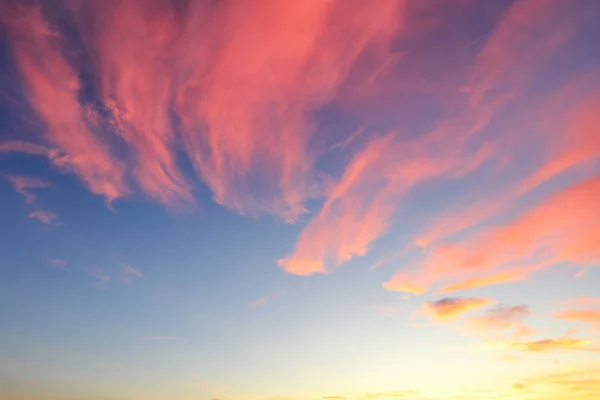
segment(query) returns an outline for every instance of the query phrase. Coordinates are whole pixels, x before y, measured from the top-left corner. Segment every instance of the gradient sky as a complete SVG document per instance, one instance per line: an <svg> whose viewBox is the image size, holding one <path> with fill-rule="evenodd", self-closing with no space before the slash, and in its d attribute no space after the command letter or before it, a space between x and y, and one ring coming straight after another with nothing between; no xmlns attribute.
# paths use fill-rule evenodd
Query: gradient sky
<svg viewBox="0 0 600 400"><path fill-rule="evenodd" d="M395 400L600 400L600 265L600 2L596 0L47 0L5 0L0 3L0 400Z"/></svg>

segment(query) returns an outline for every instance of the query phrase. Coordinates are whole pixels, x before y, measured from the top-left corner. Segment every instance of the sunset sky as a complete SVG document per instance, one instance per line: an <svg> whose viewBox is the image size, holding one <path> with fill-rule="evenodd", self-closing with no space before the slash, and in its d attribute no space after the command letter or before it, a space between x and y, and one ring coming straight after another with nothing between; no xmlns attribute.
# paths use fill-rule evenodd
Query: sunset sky
<svg viewBox="0 0 600 400"><path fill-rule="evenodd" d="M0 0L0 400L600 400L600 0Z"/></svg>

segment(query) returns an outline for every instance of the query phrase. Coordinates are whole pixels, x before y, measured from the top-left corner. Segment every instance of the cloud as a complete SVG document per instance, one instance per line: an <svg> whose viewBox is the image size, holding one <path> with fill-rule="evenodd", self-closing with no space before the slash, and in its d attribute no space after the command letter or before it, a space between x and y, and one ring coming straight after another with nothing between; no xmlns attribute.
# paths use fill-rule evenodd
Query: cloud
<svg viewBox="0 0 600 400"><path fill-rule="evenodd" d="M36 199L36 195L30 190L35 189L41 189L50 187L52 185L50 183L42 179L23 176L8 176L7 178L12 185L15 191L24 196L25 200L28 204L33 204Z"/></svg>
<svg viewBox="0 0 600 400"><path fill-rule="evenodd" d="M568 321L584 323L593 324L596 328L600 329L600 308L581 308L577 309L570 309L562 310L556 313L555 316L560 319Z"/></svg>
<svg viewBox="0 0 600 400"><path fill-rule="evenodd" d="M556 142L554 150L550 159L539 167L535 172L521 183L518 190L522 192L532 189L557 176L575 168L588 167L593 167L593 163L600 158L600 139L597 134L600 123L598 112L600 108L600 96L592 96L577 104L579 105L568 114L568 122L563 134Z"/></svg>
<svg viewBox="0 0 600 400"><path fill-rule="evenodd" d="M556 2L543 5L535 1L522 1L508 7L495 30L478 53L450 112L429 131L406 140L398 131L376 137L351 159L341 176L327 192L325 201L319 213L313 216L301 233L292 253L279 261L279 265L289 273L300 275L330 272L336 267L368 252L375 241L388 231L392 217L404 196L419 183L441 177L456 179L471 174L492 158L499 157L497 146L481 132L503 108L525 91L533 74L554 51L572 37L578 21L569 18L563 19L563 6ZM395 279L385 286L393 290L422 291L419 284L404 284ZM528 42L535 51L525 51Z"/></svg>
<svg viewBox="0 0 600 400"><path fill-rule="evenodd" d="M424 309L434 318L440 321L450 321L470 311L487 306L493 302L493 300L481 298L444 298L439 300L425 303Z"/></svg>
<svg viewBox="0 0 600 400"><path fill-rule="evenodd" d="M13 152L18 153L24 153L32 155L42 155L52 159L57 156L57 151L46 146L37 144L20 141L7 141L5 142L0 142L0 153L9 153Z"/></svg>
<svg viewBox="0 0 600 400"><path fill-rule="evenodd" d="M59 225L58 216L57 214L46 210L40 209L36 209L28 213L28 217L33 219L37 219L39 221L44 224L51 225Z"/></svg>
<svg viewBox="0 0 600 400"><path fill-rule="evenodd" d="M594 342L590 340L585 340L566 337L559 338L555 338L530 341L510 341L493 343L483 347L490 349L510 349L525 352L532 352L536 353L547 352L558 350L575 350L596 352L600 351L600 348L591 346Z"/></svg>
<svg viewBox="0 0 600 400"><path fill-rule="evenodd" d="M459 243L446 243L432 248L420 265L412 271L402 271L386 282L385 287L391 290L403 290L407 287L416 287L422 292L436 282L445 279L484 274L493 274L484 279L483 283L491 283L514 280L520 280L534 271L560 263L569 263L582 266L593 266L600 253L600 236L594 233L600 229L600 217L588 212L594 207L594 195L600 192L600 174L576 183L554 194L526 211L506 225L476 233ZM476 279L442 289L445 293L453 289L472 288L483 281Z"/></svg>
<svg viewBox="0 0 600 400"><path fill-rule="evenodd" d="M112 157L108 148L92 131L78 100L81 83L76 72L67 60L61 49L62 35L45 20L40 9L17 4L11 7L6 7L2 20L12 53L25 87L25 91L31 105L45 126L44 141L53 147L59 149L63 156L51 159L57 167L75 172L92 192L105 196L109 201L128 193L121 164L118 160ZM33 147L22 146L30 151Z"/></svg>
<svg viewBox="0 0 600 400"><path fill-rule="evenodd" d="M593 342L589 340L574 339L572 338L558 338L556 339L548 339L533 341L509 343L510 348L522 351L531 352L543 352L555 350L577 350L600 351L599 349L588 347Z"/></svg>
<svg viewBox="0 0 600 400"><path fill-rule="evenodd" d="M176 107L181 119L186 149L197 171L212 190L217 203L244 214L257 210L277 213L289 222L307 211L303 203L313 192L310 176L316 155L309 151L308 146L314 132L311 111L320 108L330 100L358 57L372 42L390 40L400 23L396 20L398 1L383 0L375 8L360 2L335 1L330 3L312 0L299 3L272 1L265 3L263 7L248 7L240 3L221 3L210 22L202 18L203 9L192 20L190 26L208 25L216 39L214 43L198 44L197 32L190 30L184 40L197 48L184 62L186 77L177 93ZM250 184L251 178L258 179L265 192L259 194ZM213 55L208 46L213 46L218 49ZM212 56L213 63L209 64L204 60ZM224 46L220 36L228 42Z"/></svg>
<svg viewBox="0 0 600 400"><path fill-rule="evenodd" d="M600 371L596 368L583 368L573 368L569 370L551 373L540 374L536 376L523 379L524 384L528 386L539 387L550 385L559 389L560 393L554 393L565 398L583 399L598 398L597 394L600 393Z"/></svg>
<svg viewBox="0 0 600 400"><path fill-rule="evenodd" d="M67 261L63 259L55 258L49 258L43 257L41 258L49 264L57 268L63 269L66 268L67 264Z"/></svg>
<svg viewBox="0 0 600 400"><path fill-rule="evenodd" d="M251 307L256 307L254 308L262 307L268 304L269 302L269 298L268 296L264 296L255 300L250 303Z"/></svg>
<svg viewBox="0 0 600 400"><path fill-rule="evenodd" d="M143 277L143 276L142 272L135 268L129 265L124 265L123 268L123 270L127 275L139 277Z"/></svg>
<svg viewBox="0 0 600 400"><path fill-rule="evenodd" d="M531 311L527 305L510 306L503 304L499 304L487 310L483 314L471 317L466 322L466 328L474 332L486 335L490 335L494 336L499 333L503 334L507 332L509 336L519 338L530 335L534 333L524 320L531 315Z"/></svg>
<svg viewBox="0 0 600 400"><path fill-rule="evenodd" d="M478 277L469 278L440 288L437 292L439 294L445 294L457 291L472 289L480 287L525 280L527 276L527 271L524 269L517 269L515 270L508 270L490 274L483 274Z"/></svg>

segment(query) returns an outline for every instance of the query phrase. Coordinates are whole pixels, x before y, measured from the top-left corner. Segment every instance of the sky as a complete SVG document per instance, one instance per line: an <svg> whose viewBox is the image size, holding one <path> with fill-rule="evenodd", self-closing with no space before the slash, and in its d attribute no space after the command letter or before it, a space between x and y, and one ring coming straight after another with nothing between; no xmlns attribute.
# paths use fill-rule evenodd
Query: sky
<svg viewBox="0 0 600 400"><path fill-rule="evenodd" d="M600 2L593 0L284 0L8 0L0 2L0 400L600 400L600 50Z"/></svg>

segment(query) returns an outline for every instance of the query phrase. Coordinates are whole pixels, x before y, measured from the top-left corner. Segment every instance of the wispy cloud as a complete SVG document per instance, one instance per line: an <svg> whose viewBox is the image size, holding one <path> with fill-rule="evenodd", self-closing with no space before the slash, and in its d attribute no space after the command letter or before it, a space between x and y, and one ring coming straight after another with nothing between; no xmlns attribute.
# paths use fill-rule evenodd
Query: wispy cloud
<svg viewBox="0 0 600 400"><path fill-rule="evenodd" d="M535 352L542 352L554 350L577 350L596 351L600 351L600 349L591 347L590 346L593 342L590 340L586 340L570 338L558 338L554 339L546 339L534 341L518 342L509 343L510 348L522 351Z"/></svg>
<svg viewBox="0 0 600 400"><path fill-rule="evenodd" d="M511 306L500 304L487 310L480 315L470 317L466 322L466 328L480 334L493 337L500 335L507 335L514 338L520 338L531 335L535 332L527 325L525 321L531 314L529 307L525 305Z"/></svg>
<svg viewBox="0 0 600 400"><path fill-rule="evenodd" d="M454 289L467 289L483 284L520 280L534 271L563 262L584 266L593 266L600 252L599 236L594 234L600 227L600 218L585 211L592 209L594 194L600 192L600 175L581 181L556 193L528 210L511 222L498 228L491 228L466 239L460 243L450 243L437 246L429 252L426 258L419 267L409 272L402 271L385 284L388 289L405 291L409 288L416 287L420 293L439 280L481 274L477 279L472 277L441 289L446 293Z"/></svg>
<svg viewBox="0 0 600 400"><path fill-rule="evenodd" d="M66 260L65 259L55 258L42 257L43 260L54 267L62 269L66 268L67 264L68 264Z"/></svg>
<svg viewBox="0 0 600 400"><path fill-rule="evenodd" d="M58 219L59 218L57 214L50 211L45 210L41 209L37 209L32 211L28 214L29 218L36 219L44 224L51 225L59 225L60 223Z"/></svg>
<svg viewBox="0 0 600 400"><path fill-rule="evenodd" d="M144 276L142 273L142 272L135 268L130 265L124 265L123 268L124 273L130 276L142 277Z"/></svg>
<svg viewBox="0 0 600 400"><path fill-rule="evenodd" d="M6 7L2 20L11 50L26 88L27 95L38 116L45 123L44 141L61 150L64 156L51 159L57 167L75 172L87 185L92 192L103 195L109 200L122 196L128 192L120 162L112 157L107 147L92 131L86 119L78 99L78 95L81 85L76 72L66 59L61 49L62 34L45 20L40 9L16 4L12 7Z"/></svg>
<svg viewBox="0 0 600 400"><path fill-rule="evenodd" d="M340 179L329 189L323 206L303 230L291 254L279 261L280 266L290 273L301 275L330 272L336 267L368 252L375 240L388 231L392 217L404 196L419 183L437 178L457 179L478 170L486 161L500 157L501 148L481 132L504 107L523 93L530 82L532 75L554 51L569 40L577 29L578 19L563 18L564 7L558 2L544 4L534 1L515 2L504 14L493 33L478 54L452 109L433 129L411 140L406 140L397 132L375 138L348 163ZM392 290L422 291L425 284L405 282L401 274L385 285ZM527 42L536 51L524 51ZM451 231L461 228L449 227Z"/></svg>
<svg viewBox="0 0 600 400"><path fill-rule="evenodd" d="M14 189L25 198L25 201L29 204L33 204L36 199L36 194L31 190L38 189L48 188L52 185L45 180L42 179L23 176L8 176L7 178L13 186Z"/></svg>

